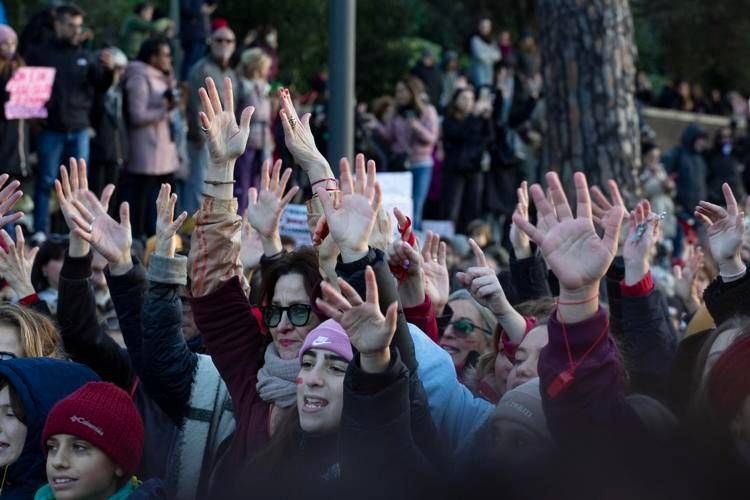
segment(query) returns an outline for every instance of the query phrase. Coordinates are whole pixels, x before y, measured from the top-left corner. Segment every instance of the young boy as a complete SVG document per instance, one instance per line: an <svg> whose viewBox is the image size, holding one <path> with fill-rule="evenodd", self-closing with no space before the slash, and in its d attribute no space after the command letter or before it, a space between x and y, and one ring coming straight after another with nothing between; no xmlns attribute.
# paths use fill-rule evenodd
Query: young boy
<svg viewBox="0 0 750 500"><path fill-rule="evenodd" d="M127 393L113 384L104 382L90 382L55 405L48 416L42 435L42 442L46 455L46 471L48 483L36 493L35 500L109 500L165 498L160 481L149 481L142 485L133 475L137 470L143 450L144 432L142 420L133 402Z"/></svg>

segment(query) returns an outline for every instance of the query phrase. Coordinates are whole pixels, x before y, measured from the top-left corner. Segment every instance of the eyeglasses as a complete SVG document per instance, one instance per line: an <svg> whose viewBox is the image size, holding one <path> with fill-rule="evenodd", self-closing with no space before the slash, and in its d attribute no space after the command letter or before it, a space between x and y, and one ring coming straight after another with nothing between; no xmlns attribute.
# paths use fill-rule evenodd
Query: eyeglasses
<svg viewBox="0 0 750 500"><path fill-rule="evenodd" d="M18 357L14 354L10 352L0 351L0 361L15 359Z"/></svg>
<svg viewBox="0 0 750 500"><path fill-rule="evenodd" d="M477 329L489 335L492 335L492 332L486 329L474 324L468 319L460 319L449 323L454 329L456 333L460 336L467 336L471 334L476 329Z"/></svg>
<svg viewBox="0 0 750 500"><path fill-rule="evenodd" d="M271 305L263 307L263 322L267 327L272 328L278 326L281 321L282 313L286 312L289 322L293 325L299 327L306 325L308 322L311 310L311 306L307 304L295 304L285 307Z"/></svg>
<svg viewBox="0 0 750 500"><path fill-rule="evenodd" d="M235 39L223 38L215 38L212 40L218 43L229 44L233 44L235 43Z"/></svg>

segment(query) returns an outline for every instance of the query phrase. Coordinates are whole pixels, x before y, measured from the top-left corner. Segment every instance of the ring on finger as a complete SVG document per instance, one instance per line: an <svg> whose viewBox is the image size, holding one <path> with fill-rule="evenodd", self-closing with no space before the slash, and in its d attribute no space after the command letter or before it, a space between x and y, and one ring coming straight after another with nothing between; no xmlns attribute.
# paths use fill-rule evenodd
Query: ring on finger
<svg viewBox="0 0 750 500"><path fill-rule="evenodd" d="M95 216L90 222L88 230L88 232L92 232L93 230L93 224L96 218Z"/></svg>
<svg viewBox="0 0 750 500"><path fill-rule="evenodd" d="M200 127L201 129L204 133L208 133L209 129L203 126Z"/></svg>

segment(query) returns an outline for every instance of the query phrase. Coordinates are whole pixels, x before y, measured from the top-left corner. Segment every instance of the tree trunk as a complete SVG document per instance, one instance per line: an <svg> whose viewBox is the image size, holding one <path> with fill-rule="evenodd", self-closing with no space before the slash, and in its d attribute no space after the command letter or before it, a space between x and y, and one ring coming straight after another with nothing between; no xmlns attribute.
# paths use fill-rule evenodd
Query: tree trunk
<svg viewBox="0 0 750 500"><path fill-rule="evenodd" d="M634 98L636 49L633 37L633 24L628 0L539 0L537 11L540 31L540 42L543 64L546 113L548 128L545 144L549 168L560 173L568 186L572 185L572 172L582 171L587 174L590 185L606 183L607 179L614 179L622 190L630 194L637 194L638 173L640 166L640 133Z"/></svg>

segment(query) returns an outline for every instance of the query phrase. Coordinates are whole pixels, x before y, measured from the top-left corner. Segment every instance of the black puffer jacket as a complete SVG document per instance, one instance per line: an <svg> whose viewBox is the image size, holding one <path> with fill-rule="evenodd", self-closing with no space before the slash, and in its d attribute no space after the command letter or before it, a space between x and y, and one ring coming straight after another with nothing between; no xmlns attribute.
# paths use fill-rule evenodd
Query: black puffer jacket
<svg viewBox="0 0 750 500"><path fill-rule="evenodd" d="M60 132L70 132L88 128L90 124L89 115L91 111L96 88L105 91L112 83L112 73L103 67L90 52L78 46L74 46L60 40L54 39L28 49L26 58L28 66L54 67L56 71L52 95L47 105L48 113L46 128Z"/></svg>

